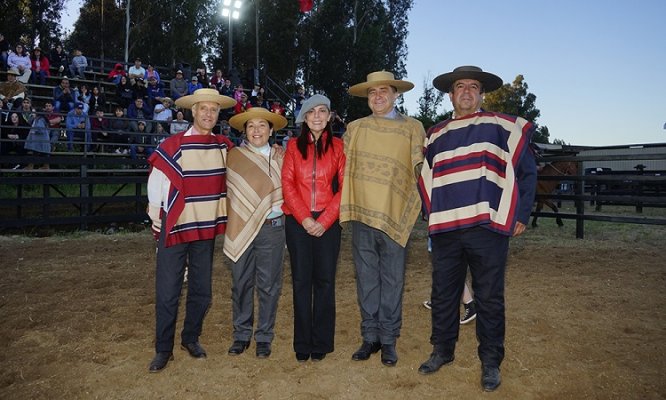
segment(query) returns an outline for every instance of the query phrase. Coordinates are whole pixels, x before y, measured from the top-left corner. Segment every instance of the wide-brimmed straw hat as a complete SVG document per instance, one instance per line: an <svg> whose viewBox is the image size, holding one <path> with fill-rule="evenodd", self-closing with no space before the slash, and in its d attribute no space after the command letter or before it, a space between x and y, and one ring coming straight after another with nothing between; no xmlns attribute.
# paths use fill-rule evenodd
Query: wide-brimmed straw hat
<svg viewBox="0 0 666 400"><path fill-rule="evenodd" d="M461 66L456 68L452 71L438 76L433 80L433 86L442 92L447 93L451 90L452 86L457 80L464 79L471 79L479 81L482 84L484 93L490 92L500 88L504 84L501 78L491 73L485 72L480 68L475 66Z"/></svg>
<svg viewBox="0 0 666 400"><path fill-rule="evenodd" d="M367 81L354 85L348 89L348 93L353 96L360 97L368 97L367 93L370 88L382 85L386 85L395 87L398 93L403 93L411 90L414 86L414 84L408 81L400 80L396 80L393 73L386 71L376 71L367 75Z"/></svg>
<svg viewBox="0 0 666 400"><path fill-rule="evenodd" d="M7 74L19 76L21 75L18 70L18 69L13 67L8 70L7 69Z"/></svg>
<svg viewBox="0 0 666 400"><path fill-rule="evenodd" d="M189 109L195 104L201 102L214 102L220 105L222 109L233 107L236 103L236 101L228 96L220 95L216 89L206 88L196 90L192 95L182 96L175 101L176 106L180 108Z"/></svg>
<svg viewBox="0 0 666 400"><path fill-rule="evenodd" d="M305 121L305 114L309 111L315 107L319 105L325 105L330 112L330 101L327 97L320 94L315 94L307 99L302 105L298 115L295 122L297 123L301 123Z"/></svg>
<svg viewBox="0 0 666 400"><path fill-rule="evenodd" d="M262 107L253 107L246 110L245 112L234 115L228 122L230 126L239 131L244 131L246 122L251 119L258 118L268 121L273 125L273 130L276 131L282 129L287 126L288 122L286 118L278 114L269 111Z"/></svg>

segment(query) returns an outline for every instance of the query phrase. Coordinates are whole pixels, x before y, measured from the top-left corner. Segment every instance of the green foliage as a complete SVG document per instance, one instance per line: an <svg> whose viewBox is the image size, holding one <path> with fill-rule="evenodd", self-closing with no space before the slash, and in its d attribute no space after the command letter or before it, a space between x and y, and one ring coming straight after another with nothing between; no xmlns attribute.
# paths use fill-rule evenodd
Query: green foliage
<svg viewBox="0 0 666 400"><path fill-rule="evenodd" d="M426 130L427 130L437 122L441 120L439 115L437 114L445 95L444 93L436 89L432 85L432 78L429 74L424 80L423 85L424 90L422 95L418 101L419 106L418 113L415 117L417 119L421 122Z"/></svg>
<svg viewBox="0 0 666 400"><path fill-rule="evenodd" d="M539 127L536 121L540 115L540 110L535 107L536 96L528 91L528 86L522 74L518 75L515 79L512 84L505 84L499 89L485 95L482 108L489 111L499 112L522 117L536 124L537 128L533 140L538 143L548 143L549 137L549 132L547 126Z"/></svg>
<svg viewBox="0 0 666 400"><path fill-rule="evenodd" d="M24 44L29 49L38 45L43 48L46 53L60 40L62 34L59 23L61 11L63 7L65 0L19 0L15 2L4 2L0 14L0 30L12 47L19 42Z"/></svg>

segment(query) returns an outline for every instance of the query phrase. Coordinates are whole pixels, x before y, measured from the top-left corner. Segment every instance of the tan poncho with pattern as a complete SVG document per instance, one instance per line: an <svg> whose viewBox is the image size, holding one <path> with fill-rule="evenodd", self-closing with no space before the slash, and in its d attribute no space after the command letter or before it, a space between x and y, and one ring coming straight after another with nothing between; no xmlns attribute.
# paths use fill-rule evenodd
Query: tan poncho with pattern
<svg viewBox="0 0 666 400"><path fill-rule="evenodd" d="M423 148L425 133L422 124L418 120L399 114L397 119L391 119L369 116L350 123L344 136L346 163L340 210L340 222L357 221L384 232L396 242L405 248L411 231L420 211L420 198L417 191L416 168L423 162Z"/></svg>
<svg viewBox="0 0 666 400"><path fill-rule="evenodd" d="M281 170L283 157L277 157L271 149L270 168L268 157L247 147L234 147L228 154L227 169L227 206L228 218L223 249L225 254L233 261L237 261L257 235L274 206L281 206L283 202L281 180Z"/></svg>

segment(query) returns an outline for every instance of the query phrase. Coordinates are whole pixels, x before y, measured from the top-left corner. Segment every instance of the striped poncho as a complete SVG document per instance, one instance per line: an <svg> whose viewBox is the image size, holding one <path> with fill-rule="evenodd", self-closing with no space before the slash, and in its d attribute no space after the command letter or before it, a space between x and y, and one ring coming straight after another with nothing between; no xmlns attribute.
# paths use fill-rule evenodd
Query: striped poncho
<svg viewBox="0 0 666 400"><path fill-rule="evenodd" d="M200 240L213 239L216 235L224 233L227 219L226 204L226 160L228 147L234 146L222 135L186 135L185 131L165 139L148 160L151 165L164 173L171 185L168 197L168 204L162 206L166 213L166 225L161 227L167 231L166 246Z"/></svg>
<svg viewBox="0 0 666 400"><path fill-rule="evenodd" d="M429 216L429 234L434 234L476 226L480 226L507 236L512 234L516 220L526 223L534 200L536 180L535 163L528 144L535 129L534 125L522 118L487 112L479 112L459 119L445 121L431 128L424 150L425 158L419 182L419 189L425 214Z"/></svg>

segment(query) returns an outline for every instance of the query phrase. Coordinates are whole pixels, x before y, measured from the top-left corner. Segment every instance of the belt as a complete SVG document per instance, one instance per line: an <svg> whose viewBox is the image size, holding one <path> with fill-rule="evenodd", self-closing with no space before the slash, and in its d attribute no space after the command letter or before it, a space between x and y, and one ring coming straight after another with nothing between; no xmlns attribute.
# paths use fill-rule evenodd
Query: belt
<svg viewBox="0 0 666 400"><path fill-rule="evenodd" d="M279 227L284 225L283 215L270 219L266 219L264 223L264 225L272 226L275 227Z"/></svg>

